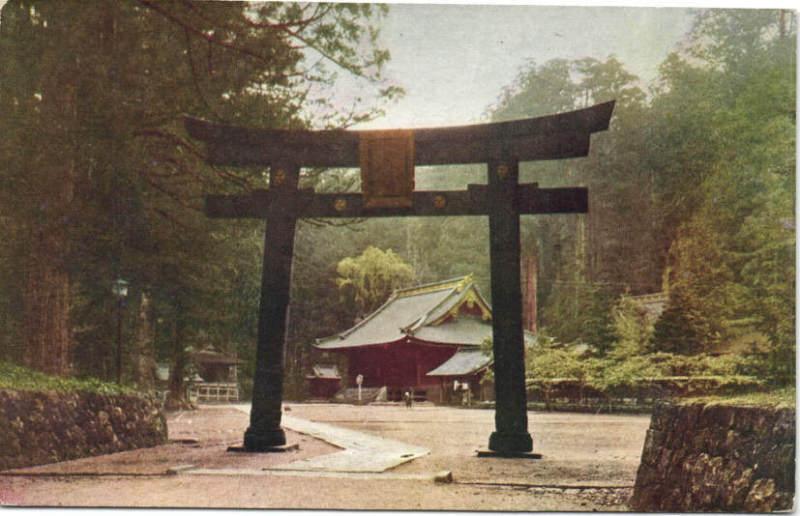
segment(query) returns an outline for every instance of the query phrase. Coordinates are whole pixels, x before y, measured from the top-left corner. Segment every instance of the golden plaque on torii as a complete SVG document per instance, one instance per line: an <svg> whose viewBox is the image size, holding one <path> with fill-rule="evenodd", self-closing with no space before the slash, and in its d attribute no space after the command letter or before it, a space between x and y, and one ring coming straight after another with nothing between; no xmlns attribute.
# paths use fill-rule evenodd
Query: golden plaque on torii
<svg viewBox="0 0 800 516"><path fill-rule="evenodd" d="M362 131L359 135L359 153L364 208L409 208L413 206L415 150L413 130L383 130L381 131Z"/></svg>

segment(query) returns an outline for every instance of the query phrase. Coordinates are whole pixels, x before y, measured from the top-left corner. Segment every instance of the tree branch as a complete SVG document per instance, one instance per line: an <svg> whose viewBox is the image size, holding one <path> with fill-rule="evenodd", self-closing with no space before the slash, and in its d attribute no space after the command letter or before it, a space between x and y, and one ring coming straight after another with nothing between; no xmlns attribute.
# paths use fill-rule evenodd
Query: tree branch
<svg viewBox="0 0 800 516"><path fill-rule="evenodd" d="M272 64L269 59L247 48L232 44L215 38L212 34L208 34L187 23L165 9L159 4L152 0L136 0L143 6L157 13L185 30L190 32L213 44L227 49L252 58L268 65ZM290 78L285 74L279 73L275 76L282 78Z"/></svg>
<svg viewBox="0 0 800 516"><path fill-rule="evenodd" d="M200 86L195 68L192 50L191 39L190 33L188 29L184 28L185 39L186 41L187 57L189 65L193 84L200 99L206 107L209 112L218 120L223 120L223 119L216 110L210 105Z"/></svg>

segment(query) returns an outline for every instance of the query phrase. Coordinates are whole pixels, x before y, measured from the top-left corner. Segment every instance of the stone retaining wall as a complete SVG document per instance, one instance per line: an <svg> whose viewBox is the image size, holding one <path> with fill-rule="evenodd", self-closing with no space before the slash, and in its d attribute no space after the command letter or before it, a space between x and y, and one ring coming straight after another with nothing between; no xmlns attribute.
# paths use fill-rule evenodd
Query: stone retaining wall
<svg viewBox="0 0 800 516"><path fill-rule="evenodd" d="M630 506L635 511L686 511L764 512L793 509L794 500L795 462L795 411L791 408L774 408L694 404L675 405L663 403L656 406L652 416Z"/></svg>
<svg viewBox="0 0 800 516"><path fill-rule="evenodd" d="M0 390L0 470L36 465L157 445L167 442L166 420L154 401L136 396L113 396L84 392L70 393Z"/></svg>

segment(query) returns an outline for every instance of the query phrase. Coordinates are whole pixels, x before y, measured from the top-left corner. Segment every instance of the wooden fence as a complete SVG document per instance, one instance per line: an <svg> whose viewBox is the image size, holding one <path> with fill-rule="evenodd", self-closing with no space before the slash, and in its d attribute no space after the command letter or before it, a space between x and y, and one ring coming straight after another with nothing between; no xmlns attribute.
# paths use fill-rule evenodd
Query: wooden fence
<svg viewBox="0 0 800 516"><path fill-rule="evenodd" d="M189 396L191 400L199 402L230 402L239 401L239 391L237 383L195 383L190 386L189 391Z"/></svg>

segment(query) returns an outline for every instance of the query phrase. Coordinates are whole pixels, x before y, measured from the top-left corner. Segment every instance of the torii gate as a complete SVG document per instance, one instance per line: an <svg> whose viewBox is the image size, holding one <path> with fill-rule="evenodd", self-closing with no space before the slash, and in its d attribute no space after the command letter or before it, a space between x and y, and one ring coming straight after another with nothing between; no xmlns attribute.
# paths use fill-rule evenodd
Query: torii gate
<svg viewBox="0 0 800 516"><path fill-rule="evenodd" d="M496 398L495 430L489 438L489 449L500 454L523 454L533 449L527 418L520 277L520 214L585 213L589 210L587 188L538 188L538 184L518 184L518 162L583 157L589 153L591 133L607 130L614 105L613 101L577 111L509 122L403 131L285 130L254 129L224 125L189 117L185 121L189 135L206 143L209 163L221 166L269 166L269 188L242 195L211 195L206 198L206 215L218 218L264 218L266 224L255 373L250 424L243 439L246 451L269 451L286 444L281 424L284 343L286 332L295 228L298 218L489 215L493 338ZM413 191L414 165L470 164L487 163L489 185L469 185L467 191ZM315 194L312 189L298 189L300 167L357 167L366 163L379 169L362 180L365 193ZM365 190L381 190L380 181L388 177L400 186L383 198ZM384 162L392 162L392 170L380 170Z"/></svg>

